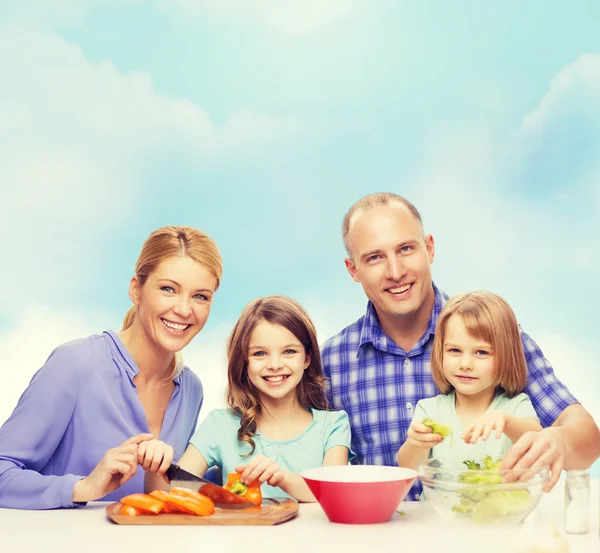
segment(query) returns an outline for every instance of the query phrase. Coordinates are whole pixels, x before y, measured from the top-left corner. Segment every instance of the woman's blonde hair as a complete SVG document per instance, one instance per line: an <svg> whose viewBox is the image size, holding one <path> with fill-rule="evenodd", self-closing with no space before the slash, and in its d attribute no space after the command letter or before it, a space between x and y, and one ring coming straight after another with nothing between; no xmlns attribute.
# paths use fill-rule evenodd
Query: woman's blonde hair
<svg viewBox="0 0 600 553"><path fill-rule="evenodd" d="M161 262L170 257L177 256L187 256L205 266L215 277L217 281L216 291L219 285L222 275L222 259L215 242L206 234L192 227L176 226L166 226L153 231L144 243L135 267L135 274L141 287L143 286L148 278ZM181 352L177 352L170 365L170 378L174 378L183 370L183 359ZM122 330L129 328L134 322L137 311L137 306L133 305L127 312L124 318Z"/></svg>
<svg viewBox="0 0 600 553"><path fill-rule="evenodd" d="M246 306L228 338L227 346L228 362L228 379L227 402L230 408L241 417L238 439L249 444L253 454L255 447L253 437L256 431L257 419L262 411L257 389L251 382L248 375L248 357L251 335L259 322L264 321L286 328L299 340L305 350L305 354L310 356L310 363L296 389L299 404L306 409L314 408L324 410L328 408L324 387L325 380L322 370L322 365L315 327L305 310L294 300L285 296L270 296L256 299Z"/></svg>
<svg viewBox="0 0 600 553"><path fill-rule="evenodd" d="M444 376L442 368L443 358L443 348L447 323L450 317L454 315L460 316L468 332L473 338L486 341L493 349L494 353L496 386L502 388L510 398L523 391L527 380L527 369L518 324L514 313L509 304L502 297L487 291L476 291L455 296L447 302L440 315L437 323L431 357L432 376L437 387L443 395L448 393L454 388Z"/></svg>

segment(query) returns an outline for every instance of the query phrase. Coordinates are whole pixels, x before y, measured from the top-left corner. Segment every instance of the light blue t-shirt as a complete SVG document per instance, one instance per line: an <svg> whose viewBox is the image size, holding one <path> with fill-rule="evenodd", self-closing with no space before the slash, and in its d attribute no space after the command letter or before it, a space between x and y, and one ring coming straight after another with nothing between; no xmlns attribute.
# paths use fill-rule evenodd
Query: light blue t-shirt
<svg viewBox="0 0 600 553"><path fill-rule="evenodd" d="M325 452L334 446L343 446L349 449L349 461L355 456L350 449L351 435L349 420L345 411L329 411L312 409L313 421L303 432L291 439L280 441L267 439L257 431L253 438L256 447L252 455L241 456L250 452L250 445L238 439L237 434L240 427L240 417L228 409L215 409L209 413L204 421L199 425L190 442L203 456L209 467L218 466L221 470L225 480L228 473L235 472L235 467L248 464L252 458L261 454L271 459L282 469L297 473L322 465ZM264 497L289 497L282 489L264 483L260 489Z"/></svg>
<svg viewBox="0 0 600 553"><path fill-rule="evenodd" d="M425 418L429 418L441 424L450 425L452 429L452 436L446 437L443 441L432 448L430 452L430 457L439 458L447 465L460 465L467 460L479 462L487 455L491 456L493 460L502 459L512 445L511 440L504 433L500 438L496 438L495 431L484 441L480 439L474 444L467 444L460 436L467 427L458 417L455 407L455 392L453 391L446 395L440 394L434 397L421 400L416 404L413 420L421 421ZM534 408L528 396L523 392L509 399L503 391L502 393L497 393L488 410L500 410L511 414L516 417L538 419Z"/></svg>

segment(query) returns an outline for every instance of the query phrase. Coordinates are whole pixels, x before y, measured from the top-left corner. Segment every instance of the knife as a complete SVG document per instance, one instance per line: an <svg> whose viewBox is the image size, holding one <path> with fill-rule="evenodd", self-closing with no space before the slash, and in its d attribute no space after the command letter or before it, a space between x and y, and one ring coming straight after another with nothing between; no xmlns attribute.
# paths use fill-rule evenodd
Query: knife
<svg viewBox="0 0 600 553"><path fill-rule="evenodd" d="M166 475L170 482L172 487L179 486L198 492L208 497L212 500L216 507L224 509L243 509L256 506L252 503L247 501L242 497L200 476L191 473L183 469L178 464L172 464L167 470Z"/></svg>

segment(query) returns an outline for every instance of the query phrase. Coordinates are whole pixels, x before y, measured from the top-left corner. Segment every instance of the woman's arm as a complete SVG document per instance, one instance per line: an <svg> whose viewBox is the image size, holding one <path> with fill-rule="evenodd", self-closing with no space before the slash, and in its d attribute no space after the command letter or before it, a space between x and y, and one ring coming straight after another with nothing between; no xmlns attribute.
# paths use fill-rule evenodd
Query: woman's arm
<svg viewBox="0 0 600 553"><path fill-rule="evenodd" d="M47 509L76 506L73 496L75 486L85 475L43 475L39 472L50 461L63 437L75 410L82 372L77 370L76 361L69 347L61 346L54 351L44 365L34 376L28 387L24 392L11 416L0 429L0 508ZM80 443L72 443L72 448L85 447Z"/></svg>

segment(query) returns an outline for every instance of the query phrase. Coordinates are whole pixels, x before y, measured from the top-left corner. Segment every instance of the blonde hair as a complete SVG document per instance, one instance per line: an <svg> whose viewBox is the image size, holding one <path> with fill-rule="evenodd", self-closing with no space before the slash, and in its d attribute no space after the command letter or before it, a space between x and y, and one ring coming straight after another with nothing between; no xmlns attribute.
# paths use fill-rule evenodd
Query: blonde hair
<svg viewBox="0 0 600 553"><path fill-rule="evenodd" d="M466 327L467 331L473 338L483 340L490 344L494 352L496 385L502 388L510 398L523 391L527 380L527 368L518 325L515 314L508 303L498 295L485 291L476 291L455 296L447 302L438 319L431 356L432 375L435 383L441 393L448 394L453 388L442 372L443 348L447 323L450 317L454 315L460 316Z"/></svg>
<svg viewBox="0 0 600 553"><path fill-rule="evenodd" d="M202 264L214 275L217 280L216 290L219 286L222 275L222 259L216 244L209 236L194 228L181 226L166 226L153 231L144 243L135 267L135 275L142 287L147 279L163 260L175 256L186 256ZM183 369L183 358L181 352L177 352L174 357L169 367L171 371L170 378L175 378ZM133 305L127 312L124 318L122 330L129 328L134 322L137 311L137 306Z"/></svg>
<svg viewBox="0 0 600 553"><path fill-rule="evenodd" d="M371 194L360 199L353 204L347 212L344 217L342 225L342 234L345 247L349 258L352 258L352 247L349 235L351 221L354 215L361 211L366 211L372 208L392 204L400 204L406 207L418 222L424 235L422 218L416 207L409 201L405 198L394 193L381 192Z"/></svg>
<svg viewBox="0 0 600 553"><path fill-rule="evenodd" d="M227 402L230 408L241 417L238 439L249 444L251 448L251 455L256 447L252 438L256 433L257 419L262 411L257 389L251 382L248 375L248 356L251 336L258 323L264 320L272 324L282 326L291 332L302 344L306 355L310 355L310 364L304 372L302 379L296 388L297 397L300 405L306 409L314 408L324 410L328 408L324 387L325 379L323 375L320 353L315 327L305 310L294 300L285 296L270 296L253 300L245 307L230 335L227 344L228 366L228 379Z"/></svg>

